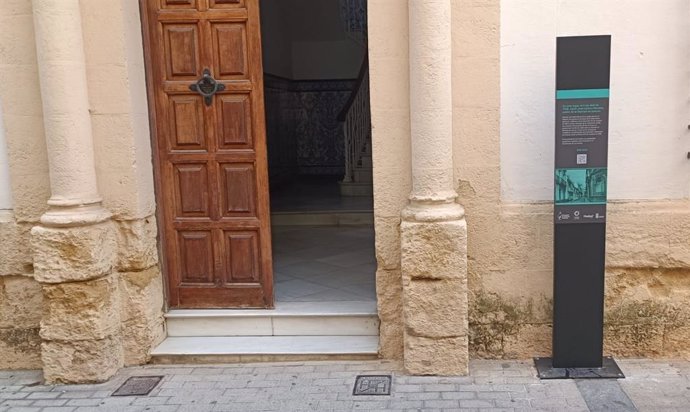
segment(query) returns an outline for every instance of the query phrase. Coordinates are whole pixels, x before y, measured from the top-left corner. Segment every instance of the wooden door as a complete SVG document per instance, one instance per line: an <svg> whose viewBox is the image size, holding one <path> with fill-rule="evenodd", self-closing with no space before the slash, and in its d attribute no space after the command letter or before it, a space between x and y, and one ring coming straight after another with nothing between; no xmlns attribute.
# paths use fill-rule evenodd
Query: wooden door
<svg viewBox="0 0 690 412"><path fill-rule="evenodd" d="M170 307L188 308L273 307L272 271L261 52L258 0L142 0L150 107L154 138L154 164L156 171L157 199Z"/></svg>

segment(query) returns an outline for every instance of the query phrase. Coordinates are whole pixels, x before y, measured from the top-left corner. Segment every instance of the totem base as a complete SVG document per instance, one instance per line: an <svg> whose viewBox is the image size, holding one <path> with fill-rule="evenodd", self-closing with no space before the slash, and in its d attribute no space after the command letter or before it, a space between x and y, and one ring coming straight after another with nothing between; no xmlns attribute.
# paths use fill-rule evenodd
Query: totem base
<svg viewBox="0 0 690 412"><path fill-rule="evenodd" d="M534 362L540 379L618 379L625 378L623 373L613 358L609 356L603 357L602 367L597 367L589 368L585 367L569 368L555 368L552 364L552 358L548 357L540 358L534 358Z"/></svg>

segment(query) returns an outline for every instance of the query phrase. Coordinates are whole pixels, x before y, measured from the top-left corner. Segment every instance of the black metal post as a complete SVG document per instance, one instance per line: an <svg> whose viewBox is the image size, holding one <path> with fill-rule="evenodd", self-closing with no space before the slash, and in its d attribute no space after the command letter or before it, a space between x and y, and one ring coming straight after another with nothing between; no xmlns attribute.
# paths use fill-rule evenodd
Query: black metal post
<svg viewBox="0 0 690 412"><path fill-rule="evenodd" d="M606 222L606 185L608 149L609 88L611 36L586 36L582 37L561 37L557 39L555 160L554 199L554 275L553 358L535 358L540 378L573 378L624 377L612 358L603 358L603 324Z"/></svg>

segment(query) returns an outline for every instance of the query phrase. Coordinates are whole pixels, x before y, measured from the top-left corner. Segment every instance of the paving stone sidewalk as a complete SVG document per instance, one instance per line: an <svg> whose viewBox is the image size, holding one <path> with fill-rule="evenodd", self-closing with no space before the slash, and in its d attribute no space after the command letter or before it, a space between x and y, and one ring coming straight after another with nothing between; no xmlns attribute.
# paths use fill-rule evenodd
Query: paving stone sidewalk
<svg viewBox="0 0 690 412"><path fill-rule="evenodd" d="M622 380L577 381L567 380L539 381L531 361L494 361L472 360L469 377L424 377L406 376L397 363L384 361L356 361L277 363L199 366L166 366L154 365L124 369L106 384L42 386L40 371L0 371L0 411L152 411L349 411L353 410L418 411L690 411L690 361L618 360L627 378ZM353 388L356 375L392 374L393 382L391 396L353 396ZM162 375L163 379L148 396L112 397L113 393L129 376Z"/></svg>

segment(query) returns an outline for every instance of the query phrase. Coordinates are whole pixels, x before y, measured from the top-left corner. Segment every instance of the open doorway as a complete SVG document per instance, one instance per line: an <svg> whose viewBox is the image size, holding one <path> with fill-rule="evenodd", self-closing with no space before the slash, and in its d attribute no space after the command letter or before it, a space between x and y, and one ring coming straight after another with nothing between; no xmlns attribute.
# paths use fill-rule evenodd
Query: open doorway
<svg viewBox="0 0 690 412"><path fill-rule="evenodd" d="M272 226L275 302L375 302L375 269L373 217L371 136L367 50L366 0L261 0L261 17L271 218Z"/></svg>

